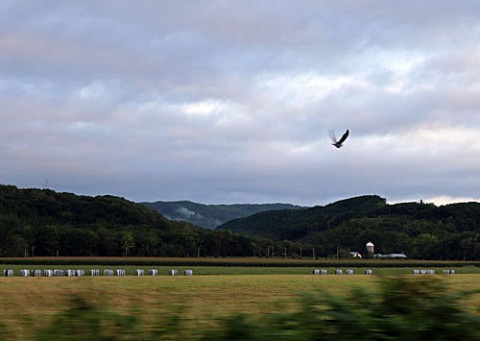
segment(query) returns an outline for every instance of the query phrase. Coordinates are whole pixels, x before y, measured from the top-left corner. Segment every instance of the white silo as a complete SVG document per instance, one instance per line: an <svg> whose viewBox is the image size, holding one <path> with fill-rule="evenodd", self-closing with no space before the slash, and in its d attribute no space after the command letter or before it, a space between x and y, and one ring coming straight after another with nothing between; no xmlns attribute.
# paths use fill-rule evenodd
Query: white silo
<svg viewBox="0 0 480 341"><path fill-rule="evenodd" d="M368 242L366 245L366 249L368 253L373 254L374 254L374 244L372 242Z"/></svg>

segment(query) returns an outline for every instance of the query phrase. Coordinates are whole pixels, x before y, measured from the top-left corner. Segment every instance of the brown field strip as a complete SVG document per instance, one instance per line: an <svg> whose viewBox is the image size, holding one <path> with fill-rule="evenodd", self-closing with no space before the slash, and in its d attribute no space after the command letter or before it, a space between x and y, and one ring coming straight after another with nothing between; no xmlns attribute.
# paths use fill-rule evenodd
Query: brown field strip
<svg viewBox="0 0 480 341"><path fill-rule="evenodd" d="M237 313L256 314L266 314L293 308L299 293L317 290L321 293L326 291L338 294L344 294L353 286L375 288L380 276L353 275L349 276L275 275L212 275L214 276L170 277L126 277L34 278L0 278L0 319L10 333L24 339L31 337L31 332L50 322L52 315L65 310L71 295L80 295L90 301L117 313L128 314L133 313L144 321L152 323L160 317L179 310L186 324L198 328L213 323L216 318ZM440 278L446 282L451 291L478 289L480 275L466 275L444 276L438 275L433 277ZM480 306L480 295L467 302L469 307L477 310Z"/></svg>

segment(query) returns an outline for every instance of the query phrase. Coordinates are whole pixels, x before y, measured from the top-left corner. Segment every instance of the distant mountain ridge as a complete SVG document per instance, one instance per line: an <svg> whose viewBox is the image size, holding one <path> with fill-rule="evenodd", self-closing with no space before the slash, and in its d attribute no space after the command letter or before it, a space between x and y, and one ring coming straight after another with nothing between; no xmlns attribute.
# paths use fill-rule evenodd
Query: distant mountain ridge
<svg viewBox="0 0 480 341"><path fill-rule="evenodd" d="M167 218L171 220L188 222L201 227L209 229L214 229L227 222L234 219L247 217L254 214L267 211L273 211L289 209L293 210L302 209L303 207L290 204L279 203L265 204L220 204L216 205L212 204L207 205L188 201L159 201L155 202L143 202L142 205L155 210Z"/></svg>
<svg viewBox="0 0 480 341"><path fill-rule="evenodd" d="M293 211L288 209L275 211L259 212L250 216L229 221L216 228L219 230L229 230L250 235L261 236L276 239L298 240L308 235L334 227L347 220L367 216L371 212L387 206L385 199L375 195L366 195L342 200L323 206L316 206Z"/></svg>

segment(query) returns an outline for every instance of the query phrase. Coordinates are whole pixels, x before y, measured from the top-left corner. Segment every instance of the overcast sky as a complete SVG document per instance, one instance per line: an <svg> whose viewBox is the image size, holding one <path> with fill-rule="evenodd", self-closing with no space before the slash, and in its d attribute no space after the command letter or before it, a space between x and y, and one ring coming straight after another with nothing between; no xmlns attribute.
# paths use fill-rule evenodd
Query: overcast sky
<svg viewBox="0 0 480 341"><path fill-rule="evenodd" d="M425 200L439 204L480 199L480 1L268 0L115 0L42 1L1 0L0 11L0 183L90 195L108 194L121 196L133 201L188 200L204 203L251 203L284 202L303 205L321 205L358 195L377 194L392 202ZM348 128L351 135L340 150L332 146L328 132L333 129L339 137Z"/></svg>

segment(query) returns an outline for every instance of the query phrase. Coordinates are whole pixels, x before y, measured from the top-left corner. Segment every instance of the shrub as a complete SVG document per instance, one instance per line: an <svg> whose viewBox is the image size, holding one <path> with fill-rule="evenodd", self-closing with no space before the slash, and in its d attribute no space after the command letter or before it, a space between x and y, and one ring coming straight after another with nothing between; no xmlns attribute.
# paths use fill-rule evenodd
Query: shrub
<svg viewBox="0 0 480 341"><path fill-rule="evenodd" d="M480 340L480 316L464 305L463 301L479 291L451 292L440 279L429 277L399 277L382 279L379 287L374 290L355 288L345 295L340 296L318 291L304 294L299 297L299 306L293 311L262 316L233 315L219 320L218 327L202 331L184 329L184 311L173 309L163 316L157 316L153 323L147 326L137 316L117 314L94 304L84 297L79 295L72 296L65 311L55 315L51 323L37 334L36 340L171 340L200 339L204 341L229 340L296 340L300 341L319 340L406 340L410 341L423 340ZM0 336L3 331L0 324Z"/></svg>
<svg viewBox="0 0 480 341"><path fill-rule="evenodd" d="M70 300L67 310L56 315L52 323L42 330L37 336L37 340L57 340L61 341L74 340L136 340L138 336L138 320L135 316L122 315L108 311L97 306L80 295L73 295Z"/></svg>
<svg viewBox="0 0 480 341"><path fill-rule="evenodd" d="M347 296L338 296L322 292L302 296L299 309L291 313L269 315L259 319L250 319L242 315L222 320L220 329L208 332L203 336L205 341L233 339L242 340L263 340L271 337L277 340L405 340L411 341L428 339L433 340L469 340L480 339L479 316L467 311L462 304L462 300L477 292L450 293L441 281L430 278L420 279L410 279L399 277L386 279L381 282L380 290L375 292L362 289L353 289Z"/></svg>

